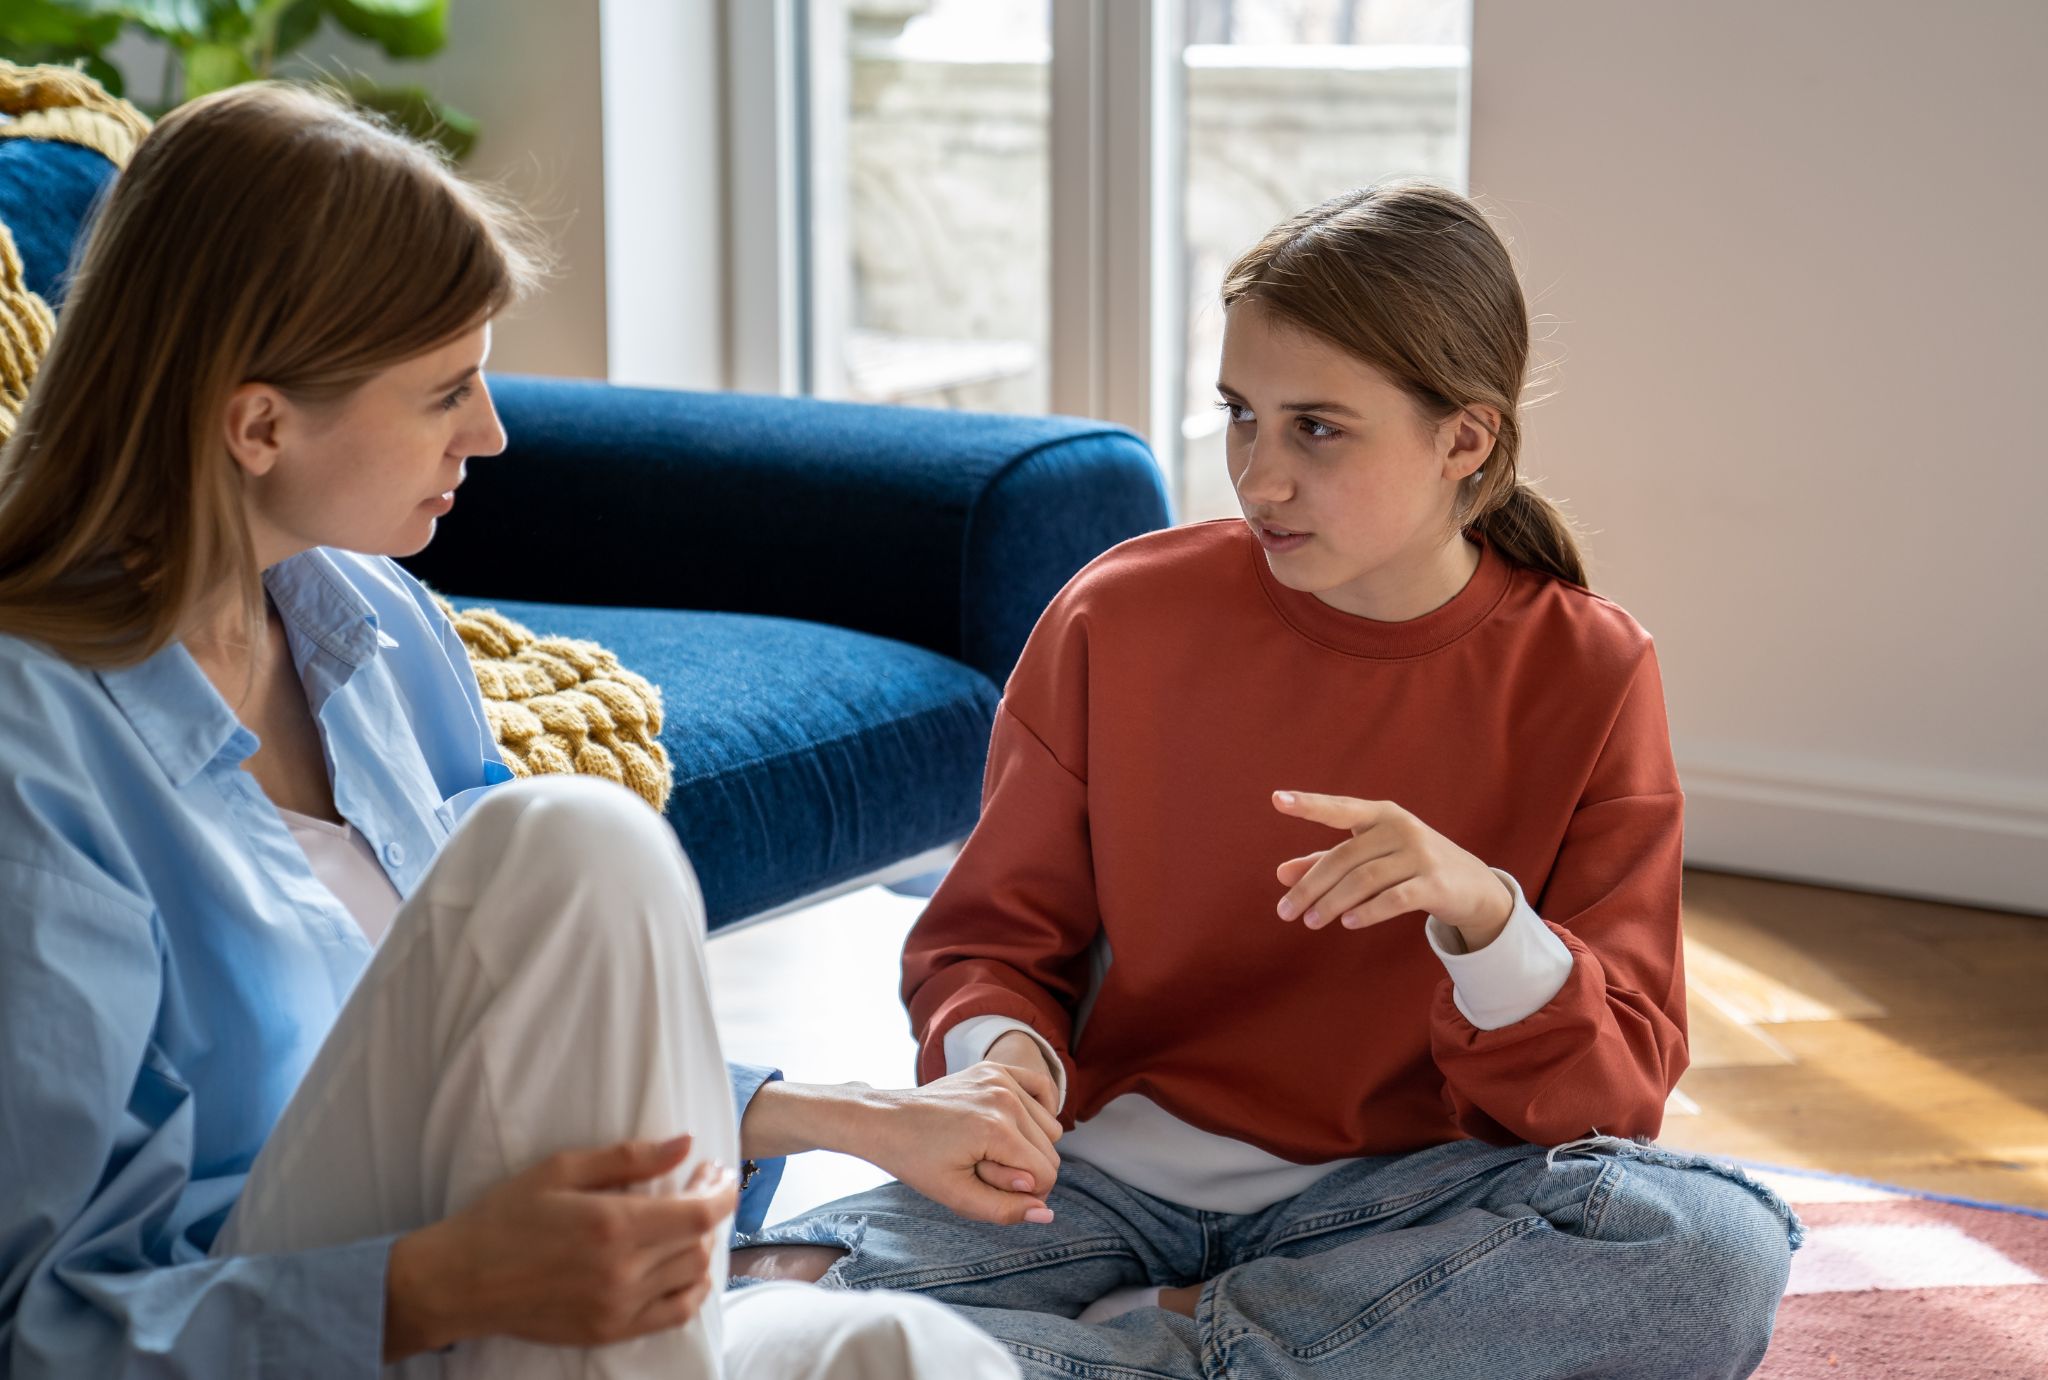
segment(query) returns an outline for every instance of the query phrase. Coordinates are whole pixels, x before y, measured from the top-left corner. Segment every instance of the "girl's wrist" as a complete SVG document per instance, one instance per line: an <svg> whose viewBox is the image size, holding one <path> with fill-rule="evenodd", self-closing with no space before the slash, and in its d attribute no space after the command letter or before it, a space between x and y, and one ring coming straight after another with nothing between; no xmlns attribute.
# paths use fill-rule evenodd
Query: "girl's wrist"
<svg viewBox="0 0 2048 1380"><path fill-rule="evenodd" d="M1489 868L1484 872L1488 883L1482 890L1483 902L1477 909L1476 918L1445 921L1458 932L1466 953L1476 952L1488 946L1503 932L1513 915L1515 900L1513 891Z"/></svg>
<svg viewBox="0 0 2048 1380"><path fill-rule="evenodd" d="M1012 1029L1000 1036L989 1048L987 1057L991 1060L1011 1066L1041 1070L1057 1080L1060 1071L1047 1060L1045 1048L1036 1039L1020 1030Z"/></svg>

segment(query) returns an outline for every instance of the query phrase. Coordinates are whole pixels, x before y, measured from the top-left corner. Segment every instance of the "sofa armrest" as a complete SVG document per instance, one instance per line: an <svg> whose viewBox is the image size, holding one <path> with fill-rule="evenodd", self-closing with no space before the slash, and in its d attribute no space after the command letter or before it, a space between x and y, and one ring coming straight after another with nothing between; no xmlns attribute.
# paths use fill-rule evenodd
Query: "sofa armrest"
<svg viewBox="0 0 2048 1380"><path fill-rule="evenodd" d="M1168 509L1157 465L1143 442L1123 428L1077 419L999 416L746 395L634 389L587 381L504 376L491 383L510 442L502 457L479 458L434 543L406 565L451 595L577 604L704 609L794 617L892 637L954 657L1003 684L1039 614L1069 577L1104 549L1167 523Z"/></svg>

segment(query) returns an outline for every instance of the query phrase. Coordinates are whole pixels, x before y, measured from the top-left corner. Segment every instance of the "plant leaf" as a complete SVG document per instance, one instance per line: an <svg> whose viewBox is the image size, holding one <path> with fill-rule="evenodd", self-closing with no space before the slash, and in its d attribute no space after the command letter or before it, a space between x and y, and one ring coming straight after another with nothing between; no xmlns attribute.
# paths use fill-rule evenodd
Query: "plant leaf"
<svg viewBox="0 0 2048 1380"><path fill-rule="evenodd" d="M98 53L82 55L83 70L103 87L112 96L119 98L126 96L125 75L118 67Z"/></svg>
<svg viewBox="0 0 2048 1380"><path fill-rule="evenodd" d="M278 17L274 52L280 57L294 50L312 36L319 26L323 15L322 0L294 0Z"/></svg>
<svg viewBox="0 0 2048 1380"><path fill-rule="evenodd" d="M326 0L326 10L343 28L378 45L389 55L396 58L423 58L439 52L445 43L448 0Z"/></svg>
<svg viewBox="0 0 2048 1380"><path fill-rule="evenodd" d="M183 52L185 81L184 98L189 100L255 79L256 73L240 47L232 44L208 42L190 44Z"/></svg>
<svg viewBox="0 0 2048 1380"><path fill-rule="evenodd" d="M103 56L97 53L84 55L83 69L104 87L109 94L118 98L125 96L126 90L124 73Z"/></svg>
<svg viewBox="0 0 2048 1380"><path fill-rule="evenodd" d="M206 40L212 33L211 18L206 0L124 0L103 8L176 45Z"/></svg>
<svg viewBox="0 0 2048 1380"><path fill-rule="evenodd" d="M25 53L44 48L68 50L71 56L80 56L113 43L124 21L119 14L98 12L54 0L8 0L0 14L0 51ZM44 57L38 60L63 60Z"/></svg>

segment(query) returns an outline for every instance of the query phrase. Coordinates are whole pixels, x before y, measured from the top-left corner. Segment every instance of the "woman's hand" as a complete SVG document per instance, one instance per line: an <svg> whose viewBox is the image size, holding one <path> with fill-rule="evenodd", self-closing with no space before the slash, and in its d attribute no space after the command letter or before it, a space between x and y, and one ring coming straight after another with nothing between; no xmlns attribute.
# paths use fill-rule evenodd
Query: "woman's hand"
<svg viewBox="0 0 2048 1380"><path fill-rule="evenodd" d="M824 1148L866 1160L965 1217L1000 1224L1052 1220L1044 1198L1056 1179L1060 1159L1053 1145L1062 1131L1048 1107L1057 1103L1057 1090L1034 1046L1027 1066L1012 1068L990 1059L916 1089L878 1090L862 1083L827 1085L772 1081L763 1085L746 1108L740 1128L742 1154L758 1160Z"/></svg>
<svg viewBox="0 0 2048 1380"><path fill-rule="evenodd" d="M874 1094L880 1111L872 1119L866 1149L854 1151L928 1197L966 1217L991 1223L1050 1222L1054 1217L1045 1200L1057 1177L1059 1157L1054 1145L1063 1132L1046 1105L1057 1093L1035 1047L1031 1055L1036 1067L1014 1068L990 1059L918 1088Z"/></svg>
<svg viewBox="0 0 2048 1380"><path fill-rule="evenodd" d="M1513 912L1513 893L1487 865L1394 803L1284 791L1274 793L1275 808L1285 814L1351 832L1351 838L1330 848L1281 863L1276 875L1289 889L1277 907L1283 921L1300 917L1311 930L1339 921L1347 928L1364 928L1412 911L1426 912L1459 931L1467 952L1482 949L1496 938Z"/></svg>
<svg viewBox="0 0 2048 1380"><path fill-rule="evenodd" d="M481 1336L505 1334L548 1345L583 1347L603 1345L680 1326L696 1317L711 1289L713 1252L737 1206L737 1184L729 1168L700 1163L679 1193L654 1196L619 1191L670 1174L688 1157L689 1136L665 1143L633 1142L558 1154L498 1185L463 1211L394 1242L388 1266L385 1361Z"/></svg>

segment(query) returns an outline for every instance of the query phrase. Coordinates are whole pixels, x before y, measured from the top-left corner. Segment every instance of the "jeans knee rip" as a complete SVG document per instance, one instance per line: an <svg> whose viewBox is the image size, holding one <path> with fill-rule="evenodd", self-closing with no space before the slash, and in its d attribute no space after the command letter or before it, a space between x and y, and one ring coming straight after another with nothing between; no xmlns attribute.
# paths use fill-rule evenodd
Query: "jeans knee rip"
<svg viewBox="0 0 2048 1380"><path fill-rule="evenodd" d="M1770 1187L1754 1178L1738 1165L1713 1159L1707 1156L1668 1150L1647 1138L1633 1140L1596 1134L1550 1148L1545 1155L1546 1166L1555 1169L1558 1155L1579 1154L1594 1156L1604 1153L1670 1168L1706 1171L1741 1186L1773 1212L1785 1227L1790 1249L1796 1251L1804 1243L1805 1227L1795 1211Z"/></svg>
<svg viewBox="0 0 2048 1380"><path fill-rule="evenodd" d="M1596 1134L1550 1147L1544 1155L1546 1168L1555 1169L1558 1156L1578 1154L1595 1157L1602 1152L1619 1153L1624 1150L1636 1148L1639 1143L1620 1137L1602 1135Z"/></svg>
<svg viewBox="0 0 2048 1380"><path fill-rule="evenodd" d="M854 1288L845 1277L851 1261L855 1261L868 1226L868 1217L858 1214L820 1213L765 1228L758 1232L736 1237L732 1248L734 1252L759 1247L820 1246L840 1249L844 1252L815 1283L821 1288ZM751 1276L733 1275L729 1287L737 1289L766 1281Z"/></svg>

